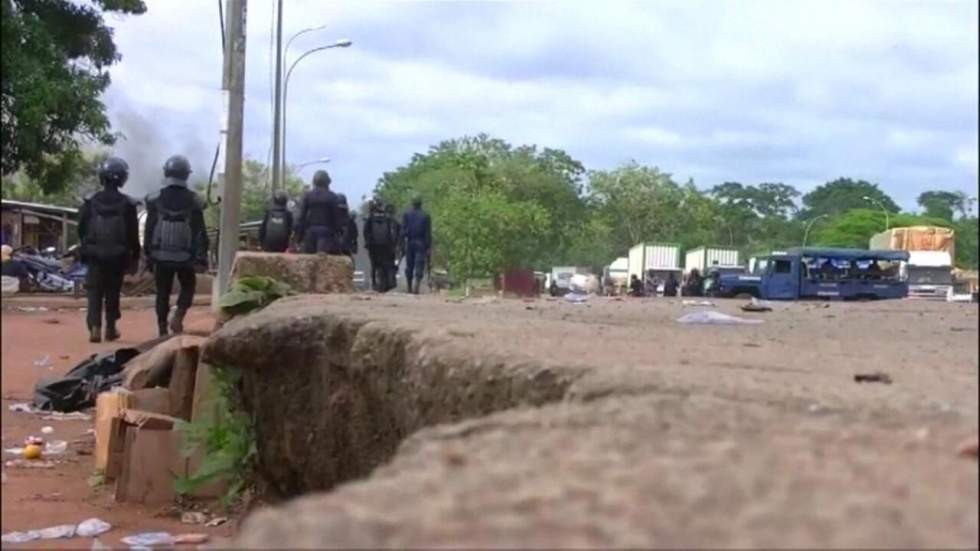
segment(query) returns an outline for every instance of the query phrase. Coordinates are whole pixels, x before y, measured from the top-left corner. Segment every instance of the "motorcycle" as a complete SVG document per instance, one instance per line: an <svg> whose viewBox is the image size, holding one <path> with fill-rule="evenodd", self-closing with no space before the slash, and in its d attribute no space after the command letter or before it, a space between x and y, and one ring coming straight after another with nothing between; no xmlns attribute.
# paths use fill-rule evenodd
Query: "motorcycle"
<svg viewBox="0 0 980 551"><path fill-rule="evenodd" d="M27 282L30 290L48 292L71 292L77 295L81 290L85 275L85 267L78 260L67 270L63 268L53 246L40 251L32 247L21 247L13 252L12 258L21 261L27 269L29 277ZM74 254L77 258L77 248L75 253L69 252L66 256Z"/></svg>

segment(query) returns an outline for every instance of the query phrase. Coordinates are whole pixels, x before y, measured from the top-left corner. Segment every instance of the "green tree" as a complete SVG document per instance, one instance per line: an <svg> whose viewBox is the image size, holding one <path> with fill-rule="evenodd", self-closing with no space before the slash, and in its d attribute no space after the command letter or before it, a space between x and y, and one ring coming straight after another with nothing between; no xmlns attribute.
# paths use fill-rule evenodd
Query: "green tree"
<svg viewBox="0 0 980 551"><path fill-rule="evenodd" d="M955 213L965 217L968 203L967 195L961 191L954 192L944 191L927 191L920 194L917 199L917 203L924 209L924 215L931 217L952 221Z"/></svg>
<svg viewBox="0 0 980 551"><path fill-rule="evenodd" d="M2 174L6 176L22 170L47 193L57 192L86 163L80 147L82 140L111 145L114 139L101 97L110 82L108 68L121 58L112 39L112 29L104 23L104 12L140 14L146 10L143 0L93 0L85 4L66 0L0 0L2 15L2 97Z"/></svg>
<svg viewBox="0 0 980 551"><path fill-rule="evenodd" d="M883 208L892 213L898 213L900 209L896 203L876 185L862 180L852 180L848 178L839 178L816 188L802 197L803 208L798 213L799 219L808 220L820 215L834 216L854 209L877 208Z"/></svg>
<svg viewBox="0 0 980 551"><path fill-rule="evenodd" d="M106 151L88 151L83 154L77 170L73 171L57 191L47 192L38 181L21 172L3 177L2 188L2 197L6 199L49 204L68 207L79 207L85 196L100 189L101 185L98 178L98 167L110 154Z"/></svg>
<svg viewBox="0 0 980 551"><path fill-rule="evenodd" d="M953 225L955 233L955 243L956 265L962 268L976 270L978 269L978 228L980 228L980 222L976 216L964 216L954 221Z"/></svg>
<svg viewBox="0 0 980 551"><path fill-rule="evenodd" d="M853 209L842 214L833 217L824 224L816 225L811 233L808 245L857 248L864 249L868 248L869 240L873 234L884 231L881 212L871 209ZM919 215L900 213L891 217L890 224L891 228L921 225L952 227L951 221Z"/></svg>

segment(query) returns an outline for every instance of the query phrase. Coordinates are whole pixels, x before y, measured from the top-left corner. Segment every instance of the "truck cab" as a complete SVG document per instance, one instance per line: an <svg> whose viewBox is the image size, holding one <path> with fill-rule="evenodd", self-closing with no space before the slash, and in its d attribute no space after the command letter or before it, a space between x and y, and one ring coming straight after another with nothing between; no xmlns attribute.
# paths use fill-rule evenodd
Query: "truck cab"
<svg viewBox="0 0 980 551"><path fill-rule="evenodd" d="M909 251L909 261L906 267L909 287L909 298L946 301L953 291L952 264L951 255L945 251Z"/></svg>

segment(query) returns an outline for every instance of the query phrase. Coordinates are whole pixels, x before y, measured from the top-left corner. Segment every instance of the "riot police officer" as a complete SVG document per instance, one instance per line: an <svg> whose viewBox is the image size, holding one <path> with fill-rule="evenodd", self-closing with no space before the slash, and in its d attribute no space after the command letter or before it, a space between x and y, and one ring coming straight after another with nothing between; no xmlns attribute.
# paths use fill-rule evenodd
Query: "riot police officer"
<svg viewBox="0 0 980 551"><path fill-rule="evenodd" d="M338 193L338 224L341 230L340 234L341 252L352 258L352 263L357 252L357 244L358 240L356 218L356 213L351 211L345 194Z"/></svg>
<svg viewBox="0 0 980 551"><path fill-rule="evenodd" d="M98 175L103 189L87 196L79 210L78 232L80 237L82 261L86 264L87 320L90 342L97 343L102 341L102 319L104 306L105 324L105 340L114 341L121 337L115 323L121 317L120 306L120 296L124 273L134 268L139 259L140 253L136 204L133 199L119 191L128 179L129 166L122 158L110 157L99 166Z"/></svg>
<svg viewBox="0 0 980 551"><path fill-rule="evenodd" d="M397 224L386 207L379 199L371 203L368 217L365 221L363 231L365 247L368 251L371 267L371 273L372 289L379 292L386 292L395 286L395 252L398 242L398 229Z"/></svg>
<svg viewBox="0 0 980 551"><path fill-rule="evenodd" d="M146 199L147 218L145 227L144 244L148 265L155 275L156 291L156 310L159 334L163 336L168 334L168 315L170 307L170 296L175 276L180 285L176 309L169 323L169 330L175 333L183 332L183 320L192 303L196 284L196 270L204 270L207 265L208 241L203 213L205 204L198 195L187 187L187 181L192 169L184 156L176 155L169 158L164 165L164 177L162 189L149 195Z"/></svg>
<svg viewBox="0 0 980 551"><path fill-rule="evenodd" d="M431 221L429 215L422 210L422 199L419 195L412 199L412 208L404 214L401 229L406 266L405 271L409 293L419 294L421 281L424 274L429 251L431 246Z"/></svg>
<svg viewBox="0 0 980 551"><path fill-rule="evenodd" d="M340 228L338 221L339 202L337 197L329 188L331 180L327 172L319 169L313 176L313 189L307 192L303 198L298 224L297 233L302 242L303 252L307 254L319 253L340 254L342 249L339 238Z"/></svg>
<svg viewBox="0 0 980 551"><path fill-rule="evenodd" d="M284 252L288 249L293 226L293 215L287 207L288 197L285 192L280 190L275 192L272 206L266 209L259 232L259 239L263 250L269 252Z"/></svg>

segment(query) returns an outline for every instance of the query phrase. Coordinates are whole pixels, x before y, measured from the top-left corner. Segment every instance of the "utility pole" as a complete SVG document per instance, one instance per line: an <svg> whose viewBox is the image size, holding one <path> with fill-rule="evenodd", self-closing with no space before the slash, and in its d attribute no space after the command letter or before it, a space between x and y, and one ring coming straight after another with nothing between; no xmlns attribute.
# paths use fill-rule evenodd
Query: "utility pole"
<svg viewBox="0 0 980 551"><path fill-rule="evenodd" d="M283 0L277 0L277 15L275 63L273 141L272 193L276 191L282 185L280 172L282 136L281 132L282 112L282 30Z"/></svg>
<svg viewBox="0 0 980 551"><path fill-rule="evenodd" d="M218 264L218 275L214 293L219 296L227 290L231 268L238 248L241 206L243 126L247 0L226 0L225 9L227 36L224 55L223 78L223 91L227 110L225 155L224 182L221 205Z"/></svg>

